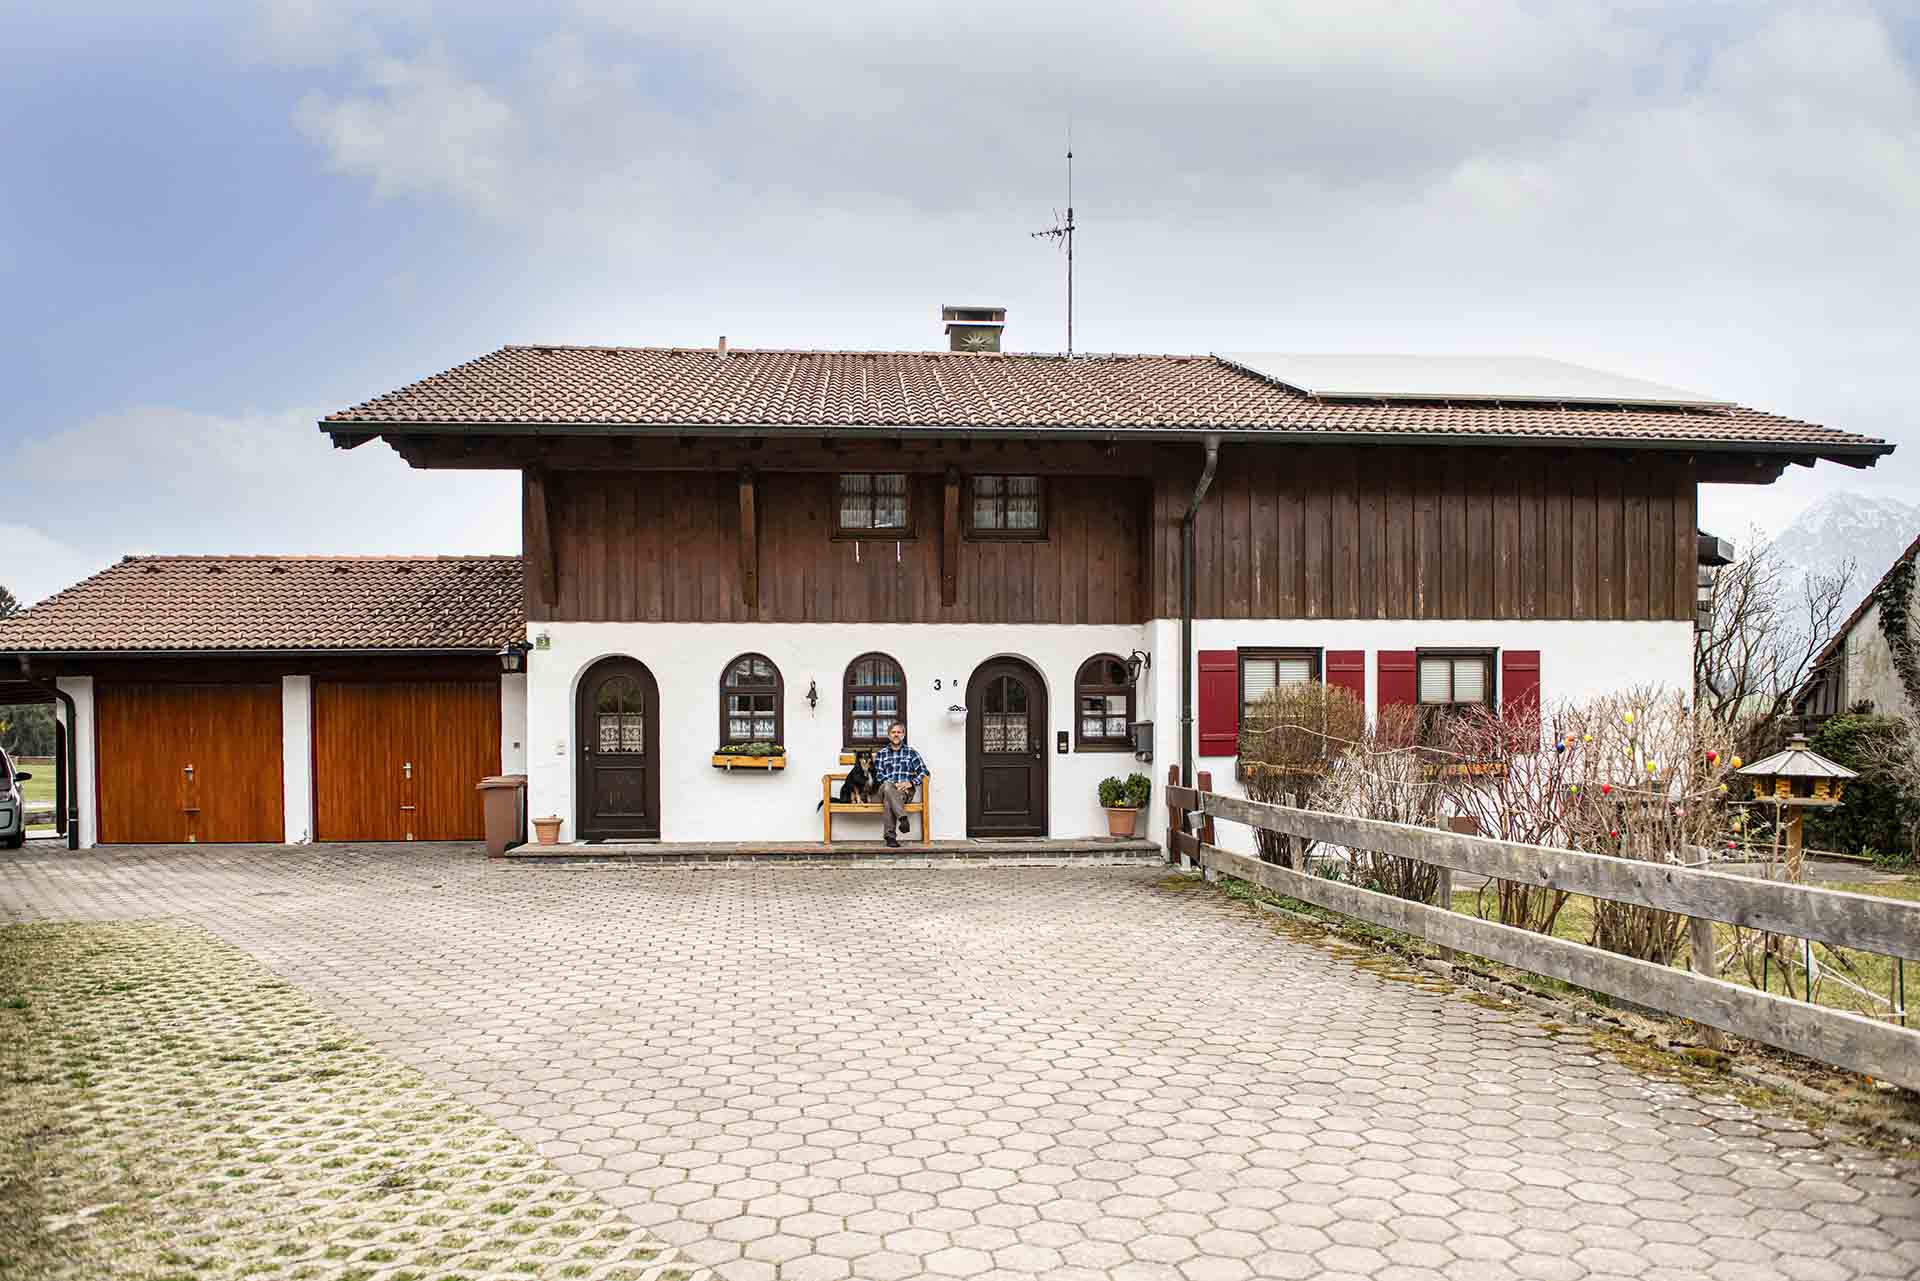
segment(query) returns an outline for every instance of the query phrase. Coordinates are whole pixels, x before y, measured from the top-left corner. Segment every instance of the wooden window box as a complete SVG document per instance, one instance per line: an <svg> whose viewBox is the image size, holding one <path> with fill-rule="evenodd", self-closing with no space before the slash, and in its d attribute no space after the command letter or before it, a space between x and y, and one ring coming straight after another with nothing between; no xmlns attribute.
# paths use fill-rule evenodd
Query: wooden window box
<svg viewBox="0 0 1920 1281"><path fill-rule="evenodd" d="M771 756L752 756L741 754L714 753L710 760L715 768L731 771L739 769L744 770L781 770L785 768L787 759L784 754Z"/></svg>

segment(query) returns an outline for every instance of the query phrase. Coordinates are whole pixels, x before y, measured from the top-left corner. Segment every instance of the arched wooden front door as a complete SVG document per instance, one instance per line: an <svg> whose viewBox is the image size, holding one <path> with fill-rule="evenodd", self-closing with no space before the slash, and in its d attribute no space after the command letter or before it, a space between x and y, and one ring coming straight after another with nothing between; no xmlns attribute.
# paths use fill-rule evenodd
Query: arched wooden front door
<svg viewBox="0 0 1920 1281"><path fill-rule="evenodd" d="M967 699L967 811L969 836L1044 836L1047 832L1047 725L1045 688L1036 671L1022 660L1003 658L982 663L969 681Z"/></svg>
<svg viewBox="0 0 1920 1281"><path fill-rule="evenodd" d="M579 749L576 779L576 834L580 839L656 838L660 835L658 738L659 732L658 686L648 669L635 659L616 657L599 660L584 675L577 693L577 734Z"/></svg>

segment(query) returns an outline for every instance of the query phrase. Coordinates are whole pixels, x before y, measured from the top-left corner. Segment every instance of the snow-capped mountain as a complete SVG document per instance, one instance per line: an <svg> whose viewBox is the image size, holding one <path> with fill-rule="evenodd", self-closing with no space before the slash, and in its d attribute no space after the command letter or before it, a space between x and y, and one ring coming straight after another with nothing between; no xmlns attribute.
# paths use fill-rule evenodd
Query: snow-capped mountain
<svg viewBox="0 0 1920 1281"><path fill-rule="evenodd" d="M1832 572L1851 558L1856 567L1848 601L1849 607L1865 595L1899 554L1920 534L1920 507L1881 497L1845 491L1825 495L1795 519L1772 541L1783 562L1806 573Z"/></svg>

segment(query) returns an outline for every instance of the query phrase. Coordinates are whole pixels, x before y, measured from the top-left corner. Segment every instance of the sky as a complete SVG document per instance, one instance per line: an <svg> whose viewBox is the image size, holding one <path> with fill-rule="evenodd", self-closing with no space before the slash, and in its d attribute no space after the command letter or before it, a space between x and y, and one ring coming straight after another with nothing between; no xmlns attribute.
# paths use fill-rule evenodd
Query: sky
<svg viewBox="0 0 1920 1281"><path fill-rule="evenodd" d="M1065 345L1062 259L1037 232L1066 204L1064 150L1074 151L1077 350L1445 352L1553 355L1900 443L1876 469L1796 468L1774 487L1706 486L1701 519L1712 529L1776 528L1835 488L1920 502L1920 440L1911 409L1920 362L1920 7L1905 3L1300 0L1055 6L1029 2L686 5L590 0L522 6L308 0L163 6L71 2L0 13L0 456L10 479L2 583L30 602L130 553L514 552L520 532L511 476L411 471L384 445L334 451L316 419L513 341L910 349L943 346L937 307L956 300L1009 307L1008 349L1056 351Z"/></svg>

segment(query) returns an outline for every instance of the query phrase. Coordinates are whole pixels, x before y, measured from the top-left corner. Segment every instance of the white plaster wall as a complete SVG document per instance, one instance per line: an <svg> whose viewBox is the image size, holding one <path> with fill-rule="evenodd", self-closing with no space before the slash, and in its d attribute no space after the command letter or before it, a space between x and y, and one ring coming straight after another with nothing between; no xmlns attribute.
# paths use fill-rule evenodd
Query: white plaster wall
<svg viewBox="0 0 1920 1281"><path fill-rule="evenodd" d="M75 772L70 782L70 796L74 821L79 825L79 848L91 848L97 843L97 806L94 713L94 680L90 677L59 677L56 681L57 688L72 698L79 723L78 727L67 725L68 737L74 748ZM62 722L66 720L65 704L56 700L56 712Z"/></svg>
<svg viewBox="0 0 1920 1281"><path fill-rule="evenodd" d="M1263 647L1366 651L1366 701L1369 718L1377 711L1377 651L1453 647L1540 650L1542 703L1571 702L1632 687L1651 686L1690 691L1694 635L1692 622L1409 620L1198 620L1194 622L1193 691L1198 709L1198 653L1203 650ZM1168 713L1155 723L1155 793L1165 777L1167 764L1180 761L1179 620L1157 620L1153 625L1156 696ZM1214 790L1240 797L1245 792L1234 776L1233 757L1195 757L1195 771L1211 770ZM1240 824L1215 822L1220 845L1246 854L1254 851L1251 830Z"/></svg>
<svg viewBox="0 0 1920 1281"><path fill-rule="evenodd" d="M659 687L662 840L818 840L821 774L840 769L842 684L847 663L865 651L884 651L902 663L908 685L908 742L923 754L933 775L934 838L963 838L966 833L964 726L949 723L948 706L965 702L966 683L980 663L1003 654L1023 658L1040 673L1048 689L1049 835L1070 837L1106 833L1095 787L1104 776L1149 770L1127 753L1055 753L1055 735L1072 729L1073 676L1084 659L1105 651L1123 656L1145 644L1148 629L1139 625L1105 626L535 623L535 644L544 632L550 646L528 654L527 759L530 816L562 815L562 840L574 840L575 686L587 667L602 657L625 654L647 665ZM718 728L718 682L725 663L746 651L762 652L778 665L784 678L786 771L724 773L710 765ZM880 834L877 817L836 818L836 837L874 839ZM818 690L818 706L810 710L805 698L810 681Z"/></svg>
<svg viewBox="0 0 1920 1281"><path fill-rule="evenodd" d="M284 841L291 844L304 844L311 840L314 809L312 731L312 678L304 675L282 676L283 790Z"/></svg>
<svg viewBox="0 0 1920 1281"><path fill-rule="evenodd" d="M1911 717L1916 709L1910 706L1894 661L1892 650L1880 625L1880 608L1877 603L1869 606L1846 636L1845 647L1846 674L1845 695L1847 706L1862 699L1871 701L1876 714ZM1915 619L1915 626L1920 628L1920 619Z"/></svg>
<svg viewBox="0 0 1920 1281"><path fill-rule="evenodd" d="M501 707L501 773L506 774L526 773L527 765L527 677L524 673L503 674L500 687Z"/></svg>

